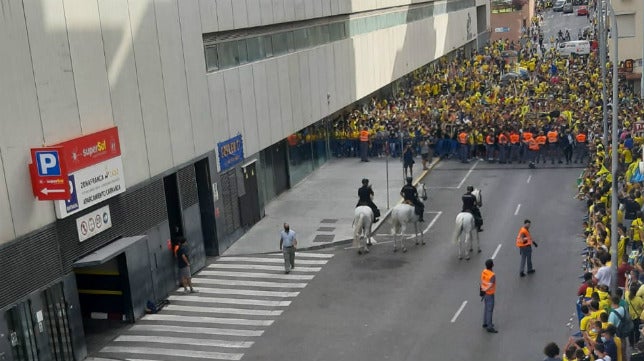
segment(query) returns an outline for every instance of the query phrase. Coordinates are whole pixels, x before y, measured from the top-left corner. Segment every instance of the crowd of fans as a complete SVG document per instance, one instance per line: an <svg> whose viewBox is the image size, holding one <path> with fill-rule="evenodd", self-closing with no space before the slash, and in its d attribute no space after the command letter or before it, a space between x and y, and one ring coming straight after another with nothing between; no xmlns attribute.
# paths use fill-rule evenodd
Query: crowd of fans
<svg viewBox="0 0 644 361"><path fill-rule="evenodd" d="M477 159L506 163L519 162L535 167L541 162L576 164L586 167L578 179L579 192L577 198L587 203L588 213L583 222L587 273L579 290L579 334L570 338L562 351L554 342L545 346L544 353L548 359L579 360L644 360L644 341L640 341L640 324L644 324L644 261L642 257L642 242L644 238L644 204L643 175L638 171L643 138L631 131L632 125L644 116L644 106L628 87L620 81L618 98L619 106L619 170L616 180L611 176L611 150L603 138L603 124L601 66L606 66L610 75L612 63L598 64L596 51L585 57L558 57L555 45L547 49L543 44L537 19L535 28L527 29L521 42L495 41L470 57L460 54L453 60L441 60L412 74L398 93L382 98L373 98L369 104L353 111L335 124L332 145L333 154L338 157L358 156L360 131L369 131L369 156L374 157L390 156L402 157L403 150L419 154L431 149L432 154L445 159L454 158L464 162ZM613 181L618 183L620 204L617 254L612 254L610 225L611 187ZM611 262L618 263L617 291L611 295L609 288L612 281ZM612 89L608 78L607 89Z"/></svg>

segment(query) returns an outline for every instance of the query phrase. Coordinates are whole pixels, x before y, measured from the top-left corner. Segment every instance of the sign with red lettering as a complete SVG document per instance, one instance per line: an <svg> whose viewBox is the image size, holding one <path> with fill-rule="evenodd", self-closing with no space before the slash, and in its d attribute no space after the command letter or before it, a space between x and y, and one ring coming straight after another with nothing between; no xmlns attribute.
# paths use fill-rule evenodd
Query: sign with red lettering
<svg viewBox="0 0 644 361"><path fill-rule="evenodd" d="M113 127L108 129L69 140L55 145L64 149L64 159L69 173L91 166L121 155L118 131L118 127Z"/></svg>
<svg viewBox="0 0 644 361"><path fill-rule="evenodd" d="M69 181L62 147L45 147L41 148L31 148L31 163L29 167L34 195L40 200L64 200L69 199L70 195Z"/></svg>

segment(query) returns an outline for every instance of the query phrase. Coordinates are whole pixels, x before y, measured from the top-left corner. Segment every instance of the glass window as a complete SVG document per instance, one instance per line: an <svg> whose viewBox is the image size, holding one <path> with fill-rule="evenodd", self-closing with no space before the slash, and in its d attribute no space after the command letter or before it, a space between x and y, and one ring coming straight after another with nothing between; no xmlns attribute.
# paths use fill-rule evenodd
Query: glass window
<svg viewBox="0 0 644 361"><path fill-rule="evenodd" d="M239 59L239 64L245 64L249 62L248 57L246 40L244 38L243 40L239 40L236 42L237 44Z"/></svg>
<svg viewBox="0 0 644 361"><path fill-rule="evenodd" d="M293 31L294 43L294 45L295 49L299 50L304 49L308 47L307 34L307 29L300 29Z"/></svg>
<svg viewBox="0 0 644 361"><path fill-rule="evenodd" d="M274 56L273 55L273 51L272 37L270 36L263 36L262 38L261 36L264 46L264 50L266 58Z"/></svg>
<svg viewBox="0 0 644 361"><path fill-rule="evenodd" d="M282 55L288 53L287 34L288 33L282 32L284 33L279 33L272 35L272 46L274 55L277 56Z"/></svg>
<svg viewBox="0 0 644 361"><path fill-rule="evenodd" d="M254 37L246 39L247 48L248 54L248 60L251 62L260 60L264 59L265 55L264 51L263 42L261 37Z"/></svg>
<svg viewBox="0 0 644 361"><path fill-rule="evenodd" d="M296 48L295 49L294 38L294 34L293 32L289 32L285 35L287 35L287 41L288 51L290 52L294 52Z"/></svg>
<svg viewBox="0 0 644 361"><path fill-rule="evenodd" d="M217 71L219 68L217 52L217 45L210 45L205 47L206 68L207 72L210 72Z"/></svg>
<svg viewBox="0 0 644 361"><path fill-rule="evenodd" d="M321 43L324 44L328 43L329 41L329 25L323 25L319 27L320 29Z"/></svg>
<svg viewBox="0 0 644 361"><path fill-rule="evenodd" d="M218 52L217 50L219 64L219 68L222 69L233 67L239 65L239 59L237 41L230 41L228 42L221 43L217 45Z"/></svg>
<svg viewBox="0 0 644 361"><path fill-rule="evenodd" d="M330 41L336 41L341 40L345 38L345 22L337 22L339 23L334 23L329 25L329 33Z"/></svg>

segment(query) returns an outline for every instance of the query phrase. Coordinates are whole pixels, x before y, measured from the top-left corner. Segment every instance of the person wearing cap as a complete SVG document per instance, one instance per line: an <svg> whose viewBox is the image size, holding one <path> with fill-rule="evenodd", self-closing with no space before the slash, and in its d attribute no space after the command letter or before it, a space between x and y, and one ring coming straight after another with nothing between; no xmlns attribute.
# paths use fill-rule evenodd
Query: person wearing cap
<svg viewBox="0 0 644 361"><path fill-rule="evenodd" d="M530 219L526 219L523 226L519 231L516 240L516 246L519 248L521 257L520 266L520 277L525 277L524 269L527 261L527 273L530 274L535 273L535 269L533 268L531 254L532 256L532 247L533 243L537 248L537 244L532 239L529 230L531 223Z"/></svg>
<svg viewBox="0 0 644 361"><path fill-rule="evenodd" d="M479 232L483 231L482 226L483 222L481 213L479 208L481 205L474 194L473 196L474 187L470 185L471 186L467 186L467 191L462 197L462 201L463 205L462 208L462 212L469 212L474 216L475 220L475 224Z"/></svg>
<svg viewBox="0 0 644 361"><path fill-rule="evenodd" d="M496 284L496 277L493 271L494 263L492 259L488 259L485 263L485 269L482 271L480 279L480 291L482 299L484 303L483 323L482 327L489 333L498 333L492 321L495 300Z"/></svg>
<svg viewBox="0 0 644 361"><path fill-rule="evenodd" d="M412 177L407 177L405 186L402 187L400 194L404 200L409 202L415 206L415 212L419 217L419 222L424 222L423 216L424 212L424 203L419 200L418 195L417 189L412 185L413 180Z"/></svg>
<svg viewBox="0 0 644 361"><path fill-rule="evenodd" d="M374 195L374 193L368 179L364 178L362 180L362 187L359 188L358 191L359 200L356 207L363 206L369 206L372 210L374 219L372 220L375 222L379 221L378 217L380 217L380 212L378 208L374 203L372 199Z"/></svg>

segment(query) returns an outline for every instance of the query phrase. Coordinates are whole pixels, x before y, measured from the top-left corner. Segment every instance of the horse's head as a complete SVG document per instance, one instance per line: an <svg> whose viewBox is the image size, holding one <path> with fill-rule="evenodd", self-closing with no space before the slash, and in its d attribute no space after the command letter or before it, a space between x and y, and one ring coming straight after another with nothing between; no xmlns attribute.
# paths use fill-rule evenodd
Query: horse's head
<svg viewBox="0 0 644 361"><path fill-rule="evenodd" d="M421 182L419 182L416 187L417 188L417 192L420 198L424 201L428 200L427 191L425 184Z"/></svg>

